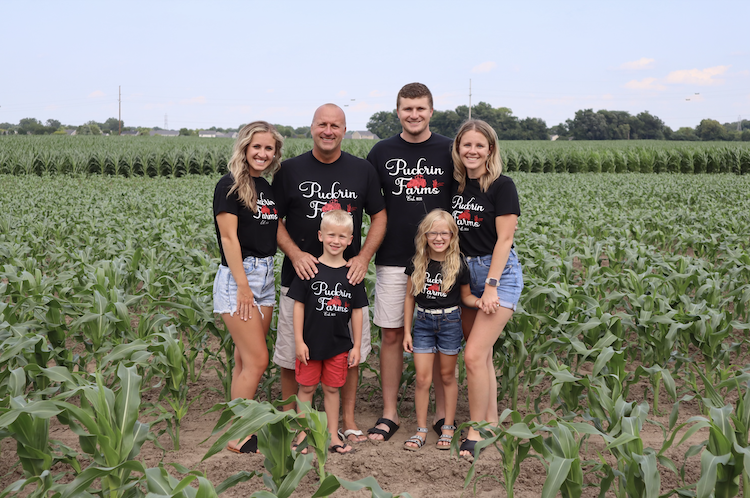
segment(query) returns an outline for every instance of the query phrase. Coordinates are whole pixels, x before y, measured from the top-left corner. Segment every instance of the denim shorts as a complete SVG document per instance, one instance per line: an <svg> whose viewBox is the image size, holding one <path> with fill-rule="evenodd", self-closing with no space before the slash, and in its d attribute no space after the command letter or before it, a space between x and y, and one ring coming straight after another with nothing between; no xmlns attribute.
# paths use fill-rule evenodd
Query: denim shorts
<svg viewBox="0 0 750 498"><path fill-rule="evenodd" d="M515 249L511 249L508 260L502 273L497 291L500 305L501 306L515 311L524 285L523 281L522 268L517 256ZM469 268L471 277L470 288L473 295L481 297L484 292L485 286L485 281L488 277L489 270L492 258L492 254L483 256L471 257L466 258Z"/></svg>
<svg viewBox="0 0 750 498"><path fill-rule="evenodd" d="M457 355L461 350L463 335L461 323L461 310L458 308L448 313L439 313L433 314L415 309L415 320L412 335L414 353L432 353L439 352L446 355Z"/></svg>
<svg viewBox="0 0 750 498"><path fill-rule="evenodd" d="M273 307L275 303L274 257L270 256L265 258L248 257L243 260L243 265L254 300L254 306L260 308L260 306ZM228 267L220 264L214 281L213 294L214 312L221 314L229 313L231 315L237 311L237 284Z"/></svg>

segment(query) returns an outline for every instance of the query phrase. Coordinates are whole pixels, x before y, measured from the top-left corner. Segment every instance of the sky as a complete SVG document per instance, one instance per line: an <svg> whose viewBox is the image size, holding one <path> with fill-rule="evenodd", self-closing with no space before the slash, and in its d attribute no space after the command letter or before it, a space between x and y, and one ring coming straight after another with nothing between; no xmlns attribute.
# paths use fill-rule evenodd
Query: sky
<svg viewBox="0 0 750 498"><path fill-rule="evenodd" d="M18 123L21 118L54 119L75 126L90 120L101 122L118 115L118 90L121 86L122 119L125 126L183 128L234 127L258 119L296 127L309 125L316 107L333 102L345 109L348 130L364 130L372 113L394 110L397 91L406 83L421 81L431 89L437 111L469 104L471 83L471 102L510 108L515 116L543 118L549 127L571 118L582 108L652 112L673 129L697 126L704 117L727 122L750 118L750 40L747 35L750 1L677 1L415 0L337 1L283 0L249 1L88 1L0 0L0 122Z"/></svg>

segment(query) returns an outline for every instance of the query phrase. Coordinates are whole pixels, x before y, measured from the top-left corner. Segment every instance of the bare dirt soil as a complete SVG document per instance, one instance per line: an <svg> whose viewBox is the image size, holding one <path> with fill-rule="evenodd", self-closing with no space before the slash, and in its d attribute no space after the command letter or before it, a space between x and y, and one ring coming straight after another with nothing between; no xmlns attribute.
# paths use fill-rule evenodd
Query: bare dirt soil
<svg viewBox="0 0 750 498"><path fill-rule="evenodd" d="M408 492L414 497L444 497L473 496L473 483L464 491L463 484L471 463L436 448L437 435L431 430L427 437L427 444L417 452L403 450L403 443L416 429L412 389L406 395L401 405L402 418L400 430L387 442L364 442L355 445L356 452L347 455L329 454L325 470L352 482L372 475L384 490L394 493ZM263 470L264 457L260 455L239 455L225 450L203 462L201 460L214 440L205 441L218 419L219 413L206 413L213 405L224 401L219 380L214 370L206 369L199 381L189 386L194 396L200 396L181 423L181 450L164 452L148 441L144 446L140 458L146 467L157 466L159 462L177 462L189 468L202 470L215 485L239 471ZM476 485L476 497L505 497L505 492L498 480L502 474L500 454L493 446L485 450L478 461L476 476L487 476ZM372 426L381 414L382 405L374 374L366 372L357 403L357 422L363 431ZM545 466L538 460L531 457L522 463L520 476L515 485L515 496L521 498L539 497L546 478ZM674 446L666 453L679 467L685 463L685 478L688 483L695 483L700 475L700 456L694 456L684 462L684 455L689 446L705 440L708 432L699 432L679 447ZM2 440L0 466L0 490L23 476L15 455L15 442L10 439ZM259 477L230 488L222 497L246 497L266 487ZM50 437L78 449L78 437L54 418L51 422ZM646 423L641 434L644 444L658 450L662 446L663 434L658 426ZM317 475L313 469L301 482L293 496L310 497L317 488ZM597 453L606 454L601 438L591 438L582 448L583 461L597 459ZM639 402L645 398L652 407L653 397L646 379L630 389L630 400ZM680 478L664 467L660 467L662 493L683 486ZM667 425L672 404L663 389L660 398L660 417L650 411L649 418ZM458 422L470 420L465 385L460 387L457 417ZM680 405L679 422L700 414L699 402L694 400ZM584 488L584 497L598 497L597 477L584 476L591 487ZM341 489L334 496L371 496L367 491L351 492ZM165 448L171 448L171 440L165 435L159 440ZM70 469L58 464L52 473L60 473ZM374 368L378 367L377 357L371 354L369 361ZM521 393L518 398L525 403L526 393ZM500 411L507 407L505 401L500 401ZM280 395L276 385L273 396ZM266 397L259 392L261 402Z"/></svg>

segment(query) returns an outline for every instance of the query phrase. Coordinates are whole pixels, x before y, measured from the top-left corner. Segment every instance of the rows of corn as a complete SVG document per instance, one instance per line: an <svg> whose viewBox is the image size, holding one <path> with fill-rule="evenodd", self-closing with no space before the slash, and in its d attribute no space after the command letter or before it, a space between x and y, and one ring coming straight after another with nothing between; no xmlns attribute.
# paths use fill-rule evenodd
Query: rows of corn
<svg viewBox="0 0 750 498"><path fill-rule="evenodd" d="M224 172L232 147L232 139L210 139L190 137L165 138L159 137L70 137L3 136L0 140L0 174L102 174L131 177L136 176L166 176L177 177L189 174L213 174ZM750 145L739 142L694 143L655 141L534 142L522 141L511 141L500 144L506 171L582 173L583 172L698 173L750 173ZM312 148L312 139L287 139L283 151L283 159L293 157ZM367 140L344 140L343 150L364 158L375 142Z"/></svg>
<svg viewBox="0 0 750 498"><path fill-rule="evenodd" d="M247 479L270 496L288 496L306 473L318 474L320 497L339 489L371 489L374 496L388 496L371 477L353 483L325 472L327 438L325 415L305 407L306 418L263 403L228 399L233 359L231 338L212 312L212 282L219 261L210 207L217 175L143 178L25 175L0 177L0 437L15 440L22 478L8 485L0 496L214 496ZM482 425L486 440L478 445L501 455L493 472L509 497L532 457L542 461L548 475L541 496L579 497L590 486L620 497L655 497L668 492L701 497L750 494L750 402L747 358L750 315L750 179L734 175L653 175L629 174L534 175L513 171L523 205L516 241L526 284L517 313L494 348L502 416L497 426ZM209 368L217 372L215 389L227 398L212 410L220 413L207 459L240 434L258 432L268 472L246 472L215 484L198 471L167 464L180 443L180 421L195 408L196 393L191 388ZM143 446L169 441L161 465L148 469L138 456ZM65 445L50 438L50 419L55 418L79 436L77 445ZM312 451L306 456L288 450L297 430L306 430ZM640 437L645 424L660 427L664 437L660 444L650 445ZM259 392L269 400L279 372L270 365ZM400 389L406 397L415 381L413 363L408 360ZM672 472L680 483L678 489L663 489L661 478ZM465 477L468 488L476 478L481 456ZM697 403L697 412L685 417L683 407ZM685 472L686 465L699 461L700 472ZM465 396L466 374L460 369L461 396ZM597 458L582 450L590 445L599 449ZM273 324L268 344L276 339ZM404 415L413 408L402 402ZM366 279L371 294L373 274Z"/></svg>

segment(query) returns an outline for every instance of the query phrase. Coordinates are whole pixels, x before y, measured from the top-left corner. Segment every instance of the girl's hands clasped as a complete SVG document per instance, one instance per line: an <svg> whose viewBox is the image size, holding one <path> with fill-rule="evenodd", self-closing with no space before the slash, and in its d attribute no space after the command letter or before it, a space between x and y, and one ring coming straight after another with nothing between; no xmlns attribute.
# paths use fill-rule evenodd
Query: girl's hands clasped
<svg viewBox="0 0 750 498"><path fill-rule="evenodd" d="M497 291L494 287L489 290L485 290L483 293L478 306L480 308L487 314L493 314L497 311L500 306L499 299L497 295Z"/></svg>

